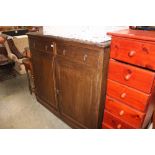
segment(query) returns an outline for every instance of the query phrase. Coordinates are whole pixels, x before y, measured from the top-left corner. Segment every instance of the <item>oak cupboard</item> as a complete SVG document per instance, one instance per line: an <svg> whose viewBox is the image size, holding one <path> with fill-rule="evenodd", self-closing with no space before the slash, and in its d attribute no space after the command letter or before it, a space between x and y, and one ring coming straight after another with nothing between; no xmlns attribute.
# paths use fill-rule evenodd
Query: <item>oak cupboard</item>
<svg viewBox="0 0 155 155"><path fill-rule="evenodd" d="M109 42L99 43L94 43L90 42L51 36L44 35L39 33L28 33L29 39L30 49L32 53L32 62L34 70L34 79L36 90L36 96L38 101L50 110L56 115L72 127L75 128L101 128L103 115L105 95L106 91L106 84L107 72L109 56Z"/></svg>
<svg viewBox="0 0 155 155"><path fill-rule="evenodd" d="M56 100L55 91L54 77L53 62L53 57L52 52L50 53L47 52L43 49L35 49L32 47L33 54L32 59L34 71L35 80L36 92L36 96L41 100L44 102L45 102L50 106L51 106L55 109L57 109L58 108ZM36 42L40 42L41 43L38 39Z"/></svg>

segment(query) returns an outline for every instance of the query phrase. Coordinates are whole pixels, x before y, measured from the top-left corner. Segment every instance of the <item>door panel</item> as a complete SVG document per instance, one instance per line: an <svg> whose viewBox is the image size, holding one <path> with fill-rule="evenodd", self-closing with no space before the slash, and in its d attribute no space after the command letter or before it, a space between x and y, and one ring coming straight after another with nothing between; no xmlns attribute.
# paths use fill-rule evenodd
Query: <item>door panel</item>
<svg viewBox="0 0 155 155"><path fill-rule="evenodd" d="M36 88L36 93L39 98L50 105L54 108L57 109L57 105L55 97L55 92L54 75L53 62L53 58L52 54L46 53L39 51L33 49L32 57L33 61L34 75L35 84Z"/></svg>
<svg viewBox="0 0 155 155"><path fill-rule="evenodd" d="M98 75L95 69L91 69L86 67L86 66L78 64L79 63L74 63L68 60L66 60L62 58L57 57L56 62L56 75L59 92L59 97L58 95L60 106L60 111L62 115L62 116L75 123L79 125L83 124L85 128L96 128L97 126L98 110L98 106L97 105L99 104L97 100L98 96L97 91L98 84L97 86Z"/></svg>

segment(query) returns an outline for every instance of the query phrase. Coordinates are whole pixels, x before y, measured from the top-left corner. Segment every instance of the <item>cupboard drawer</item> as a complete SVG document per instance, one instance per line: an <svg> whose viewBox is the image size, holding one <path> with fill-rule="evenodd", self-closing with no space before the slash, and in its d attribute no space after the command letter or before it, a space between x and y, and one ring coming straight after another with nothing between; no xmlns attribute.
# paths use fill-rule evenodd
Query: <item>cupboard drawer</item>
<svg viewBox="0 0 155 155"><path fill-rule="evenodd" d="M115 98L120 101L129 105L136 109L144 112L146 109L150 95L146 94L142 92L132 88L119 83L111 80L109 79L108 78L107 91L107 95L111 97Z"/></svg>
<svg viewBox="0 0 155 155"><path fill-rule="evenodd" d="M154 61L155 53L155 44L154 44L147 42L138 41L133 39L118 38L116 37L112 38L111 51L111 58L118 59L116 60L121 60L126 62L140 66L154 70L155 70L155 65Z"/></svg>
<svg viewBox="0 0 155 155"><path fill-rule="evenodd" d="M93 66L98 66L99 62L99 52L85 48L72 46L70 45L63 45L57 44L57 54L62 56L68 58L73 61L76 61L86 64Z"/></svg>
<svg viewBox="0 0 155 155"><path fill-rule="evenodd" d="M106 99L105 109L120 119L130 124L132 124L132 126L136 128L140 128L142 125L145 114L130 107L114 99L107 96Z"/></svg>
<svg viewBox="0 0 155 155"><path fill-rule="evenodd" d="M155 73L150 71L145 70L140 68L129 65L116 61L112 59L110 61L109 67L109 71L108 78L110 79L126 85L137 89L146 93L150 93L151 91L154 80L154 77Z"/></svg>
<svg viewBox="0 0 155 155"><path fill-rule="evenodd" d="M130 129L134 128L130 125L124 122L117 118L113 115L107 111L105 109L104 114L104 118L103 123L108 125L109 126L110 126L115 129Z"/></svg>
<svg viewBox="0 0 155 155"><path fill-rule="evenodd" d="M29 39L30 41L29 40L30 50L32 48L33 49L45 52L50 52L50 53L54 51L54 41L53 43L50 39L46 38L47 39L43 38L31 39L33 38Z"/></svg>

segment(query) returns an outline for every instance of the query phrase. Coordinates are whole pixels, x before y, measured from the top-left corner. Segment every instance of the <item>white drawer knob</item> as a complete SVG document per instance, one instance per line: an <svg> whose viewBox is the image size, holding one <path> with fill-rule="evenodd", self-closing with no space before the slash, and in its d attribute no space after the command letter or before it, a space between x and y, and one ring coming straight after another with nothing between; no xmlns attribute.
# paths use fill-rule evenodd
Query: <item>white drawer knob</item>
<svg viewBox="0 0 155 155"><path fill-rule="evenodd" d="M88 54L85 54L83 60L86 61L88 56L86 55Z"/></svg>
<svg viewBox="0 0 155 155"><path fill-rule="evenodd" d="M124 115L124 110L121 110L119 114L120 116Z"/></svg>
<svg viewBox="0 0 155 155"><path fill-rule="evenodd" d="M133 57L136 53L135 51L130 51L128 54L129 57Z"/></svg>
<svg viewBox="0 0 155 155"><path fill-rule="evenodd" d="M119 96L123 99L126 97L126 93L123 93Z"/></svg>
<svg viewBox="0 0 155 155"><path fill-rule="evenodd" d="M125 79L127 81L131 78L131 74L128 74L124 77Z"/></svg>

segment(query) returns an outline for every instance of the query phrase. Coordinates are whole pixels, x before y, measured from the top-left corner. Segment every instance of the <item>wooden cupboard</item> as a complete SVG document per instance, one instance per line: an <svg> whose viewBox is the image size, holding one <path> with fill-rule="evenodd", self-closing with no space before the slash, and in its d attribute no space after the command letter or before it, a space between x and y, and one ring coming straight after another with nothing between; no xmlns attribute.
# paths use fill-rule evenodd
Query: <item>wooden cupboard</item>
<svg viewBox="0 0 155 155"><path fill-rule="evenodd" d="M34 72L34 79L36 90L36 94L37 100L72 127L75 128L101 128L102 121L103 115L104 104L106 89L106 81L108 64L109 56L109 42L98 44L89 42L63 38L59 37L49 36L37 33L28 33L29 39L30 49L32 53L32 61Z"/></svg>
<svg viewBox="0 0 155 155"><path fill-rule="evenodd" d="M52 52L50 53L49 51L49 53L42 49L33 49L32 47L33 54L32 58L34 73L35 79L35 83L36 89L35 87L36 96L41 100L45 102L50 106L52 106L52 108L56 109L58 108L56 100L55 91L54 75L53 64L53 57Z"/></svg>

